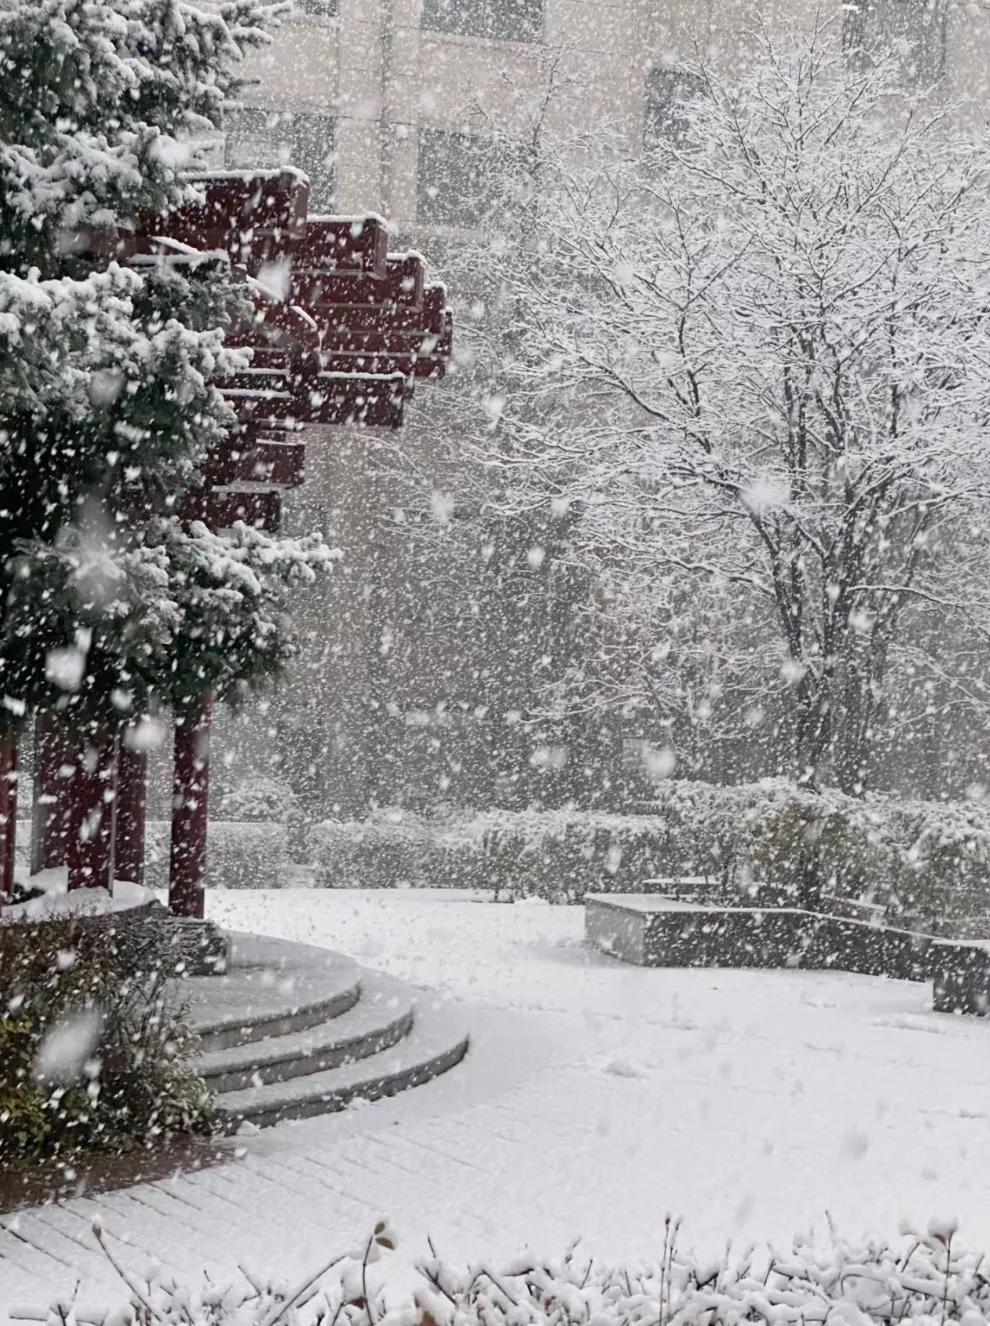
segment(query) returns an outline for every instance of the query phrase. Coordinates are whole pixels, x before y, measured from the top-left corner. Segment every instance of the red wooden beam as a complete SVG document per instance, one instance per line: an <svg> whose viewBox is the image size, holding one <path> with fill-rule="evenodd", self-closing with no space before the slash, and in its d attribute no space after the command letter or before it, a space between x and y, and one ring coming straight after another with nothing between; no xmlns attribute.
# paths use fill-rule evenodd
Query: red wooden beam
<svg viewBox="0 0 990 1326"><path fill-rule="evenodd" d="M388 257L385 276L381 277L360 272L343 272L338 269L314 270L293 270L292 301L306 308L321 308L326 305L394 306L404 308L416 308L422 305L424 285L424 267L422 259L416 254Z"/></svg>
<svg viewBox="0 0 990 1326"><path fill-rule="evenodd" d="M287 356L283 355L284 363L279 367L254 367L241 370L229 376L215 379L214 384L222 391L229 394L244 391L254 394L267 391L280 394L293 395L297 394L304 381L311 381L315 373L305 374L294 370L292 364L287 361Z"/></svg>
<svg viewBox="0 0 990 1326"><path fill-rule="evenodd" d="M65 862L67 826L67 780L73 772L73 753L60 717L49 711L38 712L35 722L34 754L35 758L34 794L32 810L31 872L62 866Z"/></svg>
<svg viewBox="0 0 990 1326"><path fill-rule="evenodd" d="M294 268L300 272L313 269L346 268L385 276L389 234L387 225L380 216L314 218L307 221L304 234L293 247Z"/></svg>
<svg viewBox="0 0 990 1326"><path fill-rule="evenodd" d="M314 304L304 306L306 310L323 331L323 343L325 347L327 335L335 333L338 329L348 331L359 330L404 333L413 332L441 334L445 327L447 310L444 287L433 287L424 292L421 308L383 308L373 305Z"/></svg>
<svg viewBox="0 0 990 1326"><path fill-rule="evenodd" d="M294 353L319 349L320 337L319 325L309 312L294 304L256 301L250 322L237 322L229 329L226 339L229 345L240 348L280 346Z"/></svg>
<svg viewBox="0 0 990 1326"><path fill-rule="evenodd" d="M401 423L403 403L411 393L411 383L401 375L376 377L321 373L312 382L308 389L293 393L262 389L255 390L235 389L225 393L240 422L264 425L271 421L291 420L301 423L332 425L357 424L396 427Z"/></svg>
<svg viewBox="0 0 990 1326"><path fill-rule="evenodd" d="M249 370L244 371L270 369L276 369L280 371L289 371L296 359L288 348L265 344L251 349Z"/></svg>
<svg viewBox="0 0 990 1326"><path fill-rule="evenodd" d="M235 436L212 450L203 469L204 484L215 487L235 484L239 481L261 482L282 487L292 487L301 484L304 476L305 444L300 441L288 441L262 437L253 441Z"/></svg>
<svg viewBox="0 0 990 1326"><path fill-rule="evenodd" d="M147 755L145 751L134 749L128 742L134 730L134 725L127 725L121 733L117 757L117 789L114 824L114 878L126 880L142 885L144 881L145 833L147 792Z"/></svg>
<svg viewBox="0 0 990 1326"><path fill-rule="evenodd" d="M344 400L328 395L317 399L308 405L287 403L282 400L259 402L254 417L255 422L266 428L274 424L288 420L327 426L347 426L354 425L394 428L402 425L404 400L401 395L380 396L370 395L353 400ZM265 528L273 528L266 520L252 522L261 524ZM186 518L207 519L203 516L187 516Z"/></svg>
<svg viewBox="0 0 990 1326"><path fill-rule="evenodd" d="M268 383L275 389L294 390L297 382L320 370L360 376L402 375L407 377L432 378L444 376L451 342L447 339L447 354L442 353L445 333L436 342L436 350L429 354L396 353L338 352L331 348L322 353L314 367L299 360L293 361L284 349L261 347L252 350L251 368L216 382L222 389L228 386L248 388L258 385L262 374L273 374Z"/></svg>
<svg viewBox="0 0 990 1326"><path fill-rule="evenodd" d="M98 887L110 890L112 881L113 814L115 759L115 732L110 725L105 724L85 729L77 736L74 773L67 786L68 806L68 822L66 840L66 858L69 890Z"/></svg>
<svg viewBox="0 0 990 1326"><path fill-rule="evenodd" d="M393 355L343 352L338 354L332 353L324 356L325 368L329 371L359 374L401 374L406 377L421 379L438 379L444 377L447 364L446 358L434 355L397 354Z"/></svg>
<svg viewBox="0 0 990 1326"><path fill-rule="evenodd" d="M139 239L162 234L198 249L221 249L255 276L264 265L288 258L296 244L305 234L309 187L304 177L292 169L275 174L259 172L232 172L190 177L190 182L200 187L202 198L164 215L144 214L137 221L136 234Z"/></svg>
<svg viewBox="0 0 990 1326"><path fill-rule="evenodd" d="M443 332L418 331L364 330L345 330L331 327L325 335L322 348L325 354L366 355L382 355L390 357L437 357L441 354L444 339Z"/></svg>
<svg viewBox="0 0 990 1326"><path fill-rule="evenodd" d="M180 512L182 519L189 521L200 520L213 531L229 528L238 521L270 531L278 530L281 518L281 499L278 490L190 489L183 495Z"/></svg>
<svg viewBox="0 0 990 1326"><path fill-rule="evenodd" d="M323 355L360 355L423 359L450 359L453 346L453 322L451 313L444 312L439 330L396 331L387 323L383 323L382 329L371 331L345 331L329 326L323 333Z"/></svg>

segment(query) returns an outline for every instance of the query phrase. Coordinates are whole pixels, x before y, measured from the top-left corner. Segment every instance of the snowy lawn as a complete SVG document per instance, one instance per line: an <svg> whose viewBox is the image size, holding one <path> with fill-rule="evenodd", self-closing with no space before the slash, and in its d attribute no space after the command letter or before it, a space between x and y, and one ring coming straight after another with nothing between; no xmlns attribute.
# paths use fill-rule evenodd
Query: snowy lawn
<svg viewBox="0 0 990 1326"><path fill-rule="evenodd" d="M687 1240L706 1245L738 1236L787 1238L797 1227L823 1224L826 1210L849 1232L894 1232L901 1218L925 1221L934 1212L957 1211L968 1239L990 1246L986 1177L990 1166L990 1024L930 1013L930 987L834 973L655 970L625 967L583 946L583 910L532 903L499 905L438 891L231 893L211 897L211 916L228 925L342 949L364 963L452 995L476 1010L474 1046L467 1064L439 1083L349 1116L285 1127L260 1139L266 1155L315 1145L332 1155L339 1134L366 1136L368 1156L405 1141L382 1197L395 1224L414 1237L430 1229L454 1254L477 1255L485 1244L506 1250L524 1241L554 1248L579 1233L608 1256L644 1257L656 1252L665 1211L683 1213Z"/></svg>
<svg viewBox="0 0 990 1326"><path fill-rule="evenodd" d="M436 1082L400 1097L248 1136L238 1163L75 1205L134 1242L135 1262L151 1251L184 1276L228 1273L236 1263L290 1273L317 1265L331 1250L351 1247L383 1212L401 1235L403 1257L422 1252L428 1232L445 1258L500 1257L528 1244L555 1254L577 1234L605 1258L641 1259L658 1254L666 1211L684 1215L683 1244L716 1253L726 1240L789 1239L795 1228L825 1230L827 1210L845 1232L894 1236L902 1218L925 1224L932 1214L958 1213L965 1242L990 1247L986 1177L990 1167L990 1024L929 1013L928 987L839 974L638 969L621 965L583 947L583 910L535 904L498 905L449 891L301 891L211 893L208 913L225 925L337 948L365 963L456 997L469 1011L475 1039L466 1063ZM0 1306L26 1301L31 1279L0 1259ZM83 1272L82 1301L105 1295L110 1276L94 1257ZM57 1211L39 1216L53 1225L67 1216Z"/></svg>

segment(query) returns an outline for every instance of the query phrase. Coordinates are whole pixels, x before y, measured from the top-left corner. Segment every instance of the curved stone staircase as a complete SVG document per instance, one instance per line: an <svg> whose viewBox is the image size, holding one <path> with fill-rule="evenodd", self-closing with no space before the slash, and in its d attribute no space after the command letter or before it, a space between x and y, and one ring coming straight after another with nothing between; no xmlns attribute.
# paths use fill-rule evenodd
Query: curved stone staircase
<svg viewBox="0 0 990 1326"><path fill-rule="evenodd" d="M375 1099L424 1083L459 1063L468 1049L468 1037L457 1013L437 999L388 976L361 968L350 959L326 950L258 936L231 934L229 956L224 974L186 977L181 987L200 1046L199 1070L216 1095L216 1109L222 1123L234 1131L244 1120L258 1126L339 1110L356 1098Z"/></svg>

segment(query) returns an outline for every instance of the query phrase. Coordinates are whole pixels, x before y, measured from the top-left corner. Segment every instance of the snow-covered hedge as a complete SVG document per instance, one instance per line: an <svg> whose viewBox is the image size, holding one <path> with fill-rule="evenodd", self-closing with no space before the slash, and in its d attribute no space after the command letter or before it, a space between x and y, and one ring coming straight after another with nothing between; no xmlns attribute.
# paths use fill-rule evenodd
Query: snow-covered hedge
<svg viewBox="0 0 990 1326"><path fill-rule="evenodd" d="M850 1243L835 1237L827 1247L799 1237L789 1250L764 1249L738 1259L701 1260L678 1251L676 1222L667 1222L659 1261L653 1263L612 1265L595 1261L573 1248L561 1258L544 1260L526 1254L508 1263L494 1261L454 1267L432 1258L419 1264L420 1285L408 1293L390 1292L387 1254L394 1237L382 1221L365 1246L294 1283L241 1273L229 1283L207 1281L199 1290L177 1285L152 1268L140 1282L122 1273L122 1300L100 1311L82 1311L60 1303L46 1310L14 1308L11 1318L62 1326L105 1326L126 1321L181 1326L323 1326L337 1322L351 1326L737 1326L746 1322L792 1326L887 1326L908 1322L921 1326L982 1326L990 1317L990 1266L986 1257L959 1246L952 1220L937 1220L924 1232L904 1234L897 1242ZM96 1236L114 1261L97 1223Z"/></svg>
<svg viewBox="0 0 990 1326"><path fill-rule="evenodd" d="M575 811L488 814L472 820L475 837L480 836L487 883L512 895L527 893L578 901L589 891L635 891L646 887L645 881L697 876L707 897L725 900L743 895L762 900L832 906L832 898L865 898L881 904L895 923L955 933L981 927L990 911L990 811L983 803L904 801L876 794L859 800L831 790L812 792L778 780L732 787L673 780L665 784L645 814L620 815Z"/></svg>
<svg viewBox="0 0 990 1326"><path fill-rule="evenodd" d="M210 827L210 881L227 887L271 887L305 878L321 887L474 887L492 890L497 897L541 896L554 901L579 901L590 891L668 890L671 880L691 878L708 899L804 902L835 908L837 899L867 899L879 905L892 923L952 934L984 933L990 912L990 809L981 801L929 802L874 794L859 800L829 789L815 793L778 779L731 787L671 779L637 815L582 810L500 811L432 818L386 808L363 820L329 821L314 825L214 821ZM153 831L160 865L167 863L167 829L163 824Z"/></svg>
<svg viewBox="0 0 990 1326"><path fill-rule="evenodd" d="M239 822L277 821L285 822L298 813L298 801L293 791L286 783L261 775L251 775L242 779L218 799L217 816L221 820Z"/></svg>
<svg viewBox="0 0 990 1326"><path fill-rule="evenodd" d="M497 897L541 896L556 901L579 901L590 891L669 890L672 880L691 879L708 900L807 901L817 892L825 909L840 908L838 900L867 899L897 925L968 937L990 933L990 807L981 801L930 802L873 794L859 800L829 789L814 793L779 779L731 787L672 779L633 815L579 809L517 812L497 810L429 818L396 809L382 809L365 819L306 824L289 804L285 820L210 821L207 880L214 886L257 889L305 883L321 887L472 887L492 890ZM157 821L148 828L148 884L160 888L167 883L169 825ZM25 851L30 826L18 825L18 851Z"/></svg>
<svg viewBox="0 0 990 1326"><path fill-rule="evenodd" d="M362 820L324 821L308 830L308 845L314 862L315 882L322 887L392 888L396 887L487 887L481 850L482 833L476 816L431 819L393 808L385 808Z"/></svg>
<svg viewBox="0 0 990 1326"><path fill-rule="evenodd" d="M269 888L282 886L288 857L286 825L276 822L262 822L211 820L208 830L207 884L214 887L237 888ZM146 883L152 888L166 888L168 883L170 825L164 821L153 821L148 824L146 834Z"/></svg>

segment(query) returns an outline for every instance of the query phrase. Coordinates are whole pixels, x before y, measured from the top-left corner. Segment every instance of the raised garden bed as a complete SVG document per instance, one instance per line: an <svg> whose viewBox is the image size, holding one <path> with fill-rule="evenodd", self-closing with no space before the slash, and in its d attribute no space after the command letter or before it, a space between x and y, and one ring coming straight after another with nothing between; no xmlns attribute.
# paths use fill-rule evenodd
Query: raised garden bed
<svg viewBox="0 0 990 1326"><path fill-rule="evenodd" d="M648 895L598 895L590 895L585 904L585 936L600 950L626 962L646 966L783 968L839 970L860 974L934 983L933 1007L938 1011L986 1014L990 1005L990 943L946 940L854 919L790 908L715 907Z"/></svg>

